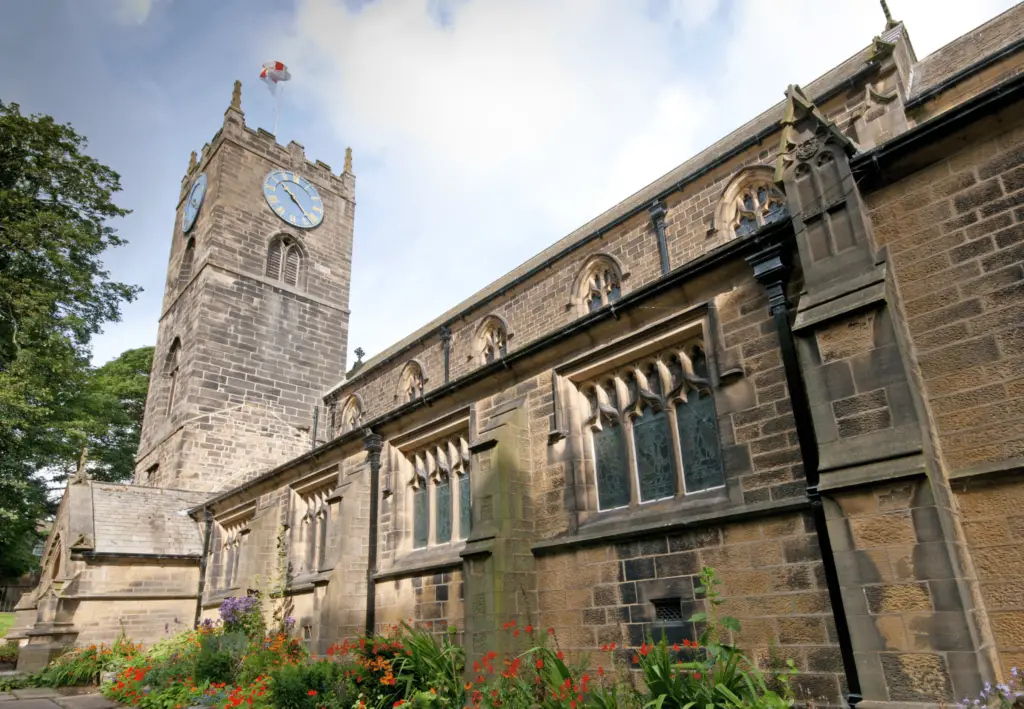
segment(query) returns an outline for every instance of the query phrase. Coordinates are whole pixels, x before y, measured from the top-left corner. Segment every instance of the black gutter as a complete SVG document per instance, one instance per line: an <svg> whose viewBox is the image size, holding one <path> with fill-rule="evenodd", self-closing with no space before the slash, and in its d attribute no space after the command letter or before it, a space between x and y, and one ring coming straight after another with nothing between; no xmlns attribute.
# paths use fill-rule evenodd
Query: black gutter
<svg viewBox="0 0 1024 709"><path fill-rule="evenodd" d="M668 252L668 248L665 231L665 218L667 211L663 202L659 200L655 200L650 206L648 210L652 223L656 230L657 244L660 259L662 275L666 275L670 270L670 264Z"/></svg>
<svg viewBox="0 0 1024 709"><path fill-rule="evenodd" d="M653 201L661 201L724 164L733 158L776 134L781 128L781 121L774 121L763 129L689 173L661 191L556 253L512 280L506 285L469 305L461 312L452 316L451 322L462 317L471 309L475 309L517 287L551 266L556 262L647 210ZM849 89L878 71L880 64L879 60L870 59L850 77L824 91L813 99L816 106ZM371 365L366 371L371 371L397 358L406 352L426 342L435 335L436 331L425 334ZM335 391L342 389L339 385Z"/></svg>
<svg viewBox="0 0 1024 709"><path fill-rule="evenodd" d="M851 168L860 186L877 188L901 179L902 175L888 170L894 163L947 137L963 129L971 123L981 120L1006 107L1024 99L1024 72L1004 83L990 89L868 151L853 156L850 161Z"/></svg>
<svg viewBox="0 0 1024 709"><path fill-rule="evenodd" d="M934 86L908 100L904 105L904 110L909 111L918 107L957 84L990 66L1024 49L1024 38L1023 36L1002 49L956 72Z"/></svg>
<svg viewBox="0 0 1024 709"><path fill-rule="evenodd" d="M806 481L806 493L818 543L848 690L846 701L853 708L863 699L850 631L842 595L838 572L828 529L826 515L819 488L819 448L808 398L789 317L790 304L786 295L786 289L791 271L789 260L793 246L780 241L748 259L754 270L754 277L768 290L769 306L778 338Z"/></svg>
<svg viewBox="0 0 1024 709"><path fill-rule="evenodd" d="M201 559L195 554L159 554L137 553L110 552L84 551L74 553L78 556L84 559L107 560L127 559L141 561L147 560L156 561L184 561L197 562Z"/></svg>
<svg viewBox="0 0 1024 709"><path fill-rule="evenodd" d="M364 437L364 446L370 466L370 512L369 519L367 573L366 578L367 588L365 622L365 634L368 638L373 636L375 628L375 593L378 541L380 456L383 443L382 437L368 428L363 431Z"/></svg>
<svg viewBox="0 0 1024 709"><path fill-rule="evenodd" d="M720 247L677 268L665 276L625 295L618 301L581 317L563 329L554 331L491 363L480 367L409 402L390 410L363 424L363 430L354 429L243 484L219 495L190 510L192 515L207 506L213 506L275 477L283 471L314 460L333 449L359 440L366 428L377 432L382 427L465 387L500 374L517 363L602 321L620 318L624 312L681 284L702 273L709 271L762 247L762 241L776 239L776 234L791 231L790 221L786 220L766 225L752 235L732 240Z"/></svg>
<svg viewBox="0 0 1024 709"><path fill-rule="evenodd" d="M198 629L202 612L202 602L205 591L207 564L211 536L213 517L211 509L208 506L204 508L204 523L203 546L202 556L200 562L199 578L197 590L196 607L194 619L194 629Z"/></svg>

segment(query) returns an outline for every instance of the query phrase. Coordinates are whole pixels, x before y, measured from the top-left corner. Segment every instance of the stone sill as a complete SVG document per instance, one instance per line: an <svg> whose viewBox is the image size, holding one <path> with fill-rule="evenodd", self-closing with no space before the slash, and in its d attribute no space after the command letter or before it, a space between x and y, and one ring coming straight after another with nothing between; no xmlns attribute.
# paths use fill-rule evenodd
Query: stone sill
<svg viewBox="0 0 1024 709"><path fill-rule="evenodd" d="M304 592L311 590L317 586L323 585L327 583L333 571L329 569L312 574L305 574L294 579L285 591L286 596Z"/></svg>
<svg viewBox="0 0 1024 709"><path fill-rule="evenodd" d="M808 509L809 504L805 497L785 500L734 506L691 514L670 521L656 520L635 515L616 519L614 527L603 524L599 529L587 529L597 524L586 525L576 533L540 542L531 546L531 550L536 554L559 551L571 547L594 542L610 542L648 535L702 527L737 520L748 520L755 517L769 516Z"/></svg>
<svg viewBox="0 0 1024 709"><path fill-rule="evenodd" d="M964 485L973 480L992 480L1004 477L1019 475L1024 469L1024 458L1013 458L998 462L981 464L949 472L948 479L952 482L957 482Z"/></svg>
<svg viewBox="0 0 1024 709"><path fill-rule="evenodd" d="M462 566L463 562L461 554L465 546L463 541L446 547L413 551L404 556L388 567L377 571L373 576L374 580L385 580L430 571Z"/></svg>

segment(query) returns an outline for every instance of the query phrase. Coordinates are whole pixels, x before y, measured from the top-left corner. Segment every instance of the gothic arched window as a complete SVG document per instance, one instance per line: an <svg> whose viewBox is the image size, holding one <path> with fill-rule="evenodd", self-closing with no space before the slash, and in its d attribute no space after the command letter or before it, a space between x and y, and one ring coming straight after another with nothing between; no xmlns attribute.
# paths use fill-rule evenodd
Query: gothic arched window
<svg viewBox="0 0 1024 709"><path fill-rule="evenodd" d="M742 237L753 233L763 226L789 216L785 195L775 183L773 169L767 166L754 166L743 170L733 178L723 194L715 218L715 223L719 228L727 230L728 234Z"/></svg>
<svg viewBox="0 0 1024 709"><path fill-rule="evenodd" d="M286 235L275 237L271 242L268 249L266 272L267 277L281 281L290 286L297 287L301 286L303 274L303 265L304 258L301 246L293 237Z"/></svg>
<svg viewBox="0 0 1024 709"><path fill-rule="evenodd" d="M180 362L180 355L181 345L180 338L175 337L165 359L164 368L164 373L168 380L168 391L167 398L166 413L170 415L175 399Z"/></svg>
<svg viewBox="0 0 1024 709"><path fill-rule="evenodd" d="M344 404L341 409L340 424L339 434L347 433L360 427L363 415L363 409L361 401L357 395L351 395L346 399Z"/></svg>
<svg viewBox="0 0 1024 709"><path fill-rule="evenodd" d="M501 318L495 315L491 315L486 317L478 330L476 341L478 355L482 363L487 364L502 358L507 354L507 342L510 335L507 325Z"/></svg>
<svg viewBox="0 0 1024 709"><path fill-rule="evenodd" d="M596 310L620 299L622 294L621 282L625 277L620 266L613 258L603 255L599 255L590 260L581 271L574 286L573 300L568 307L575 305L579 316Z"/></svg>
<svg viewBox="0 0 1024 709"><path fill-rule="evenodd" d="M195 238L191 237L188 241L185 247L180 264L177 281L177 287L179 290L185 287L191 279L192 273L195 249Z"/></svg>
<svg viewBox="0 0 1024 709"><path fill-rule="evenodd" d="M579 392L587 407L584 428L589 434L592 449L597 507L601 511L638 505L677 496L722 487L725 482L720 440L706 357L700 343L676 347L625 365L579 385Z"/></svg>
<svg viewBox="0 0 1024 709"><path fill-rule="evenodd" d="M422 366L417 360L412 360L405 365L400 376L398 391L395 398L402 403L414 401L422 397L425 389L426 380Z"/></svg>

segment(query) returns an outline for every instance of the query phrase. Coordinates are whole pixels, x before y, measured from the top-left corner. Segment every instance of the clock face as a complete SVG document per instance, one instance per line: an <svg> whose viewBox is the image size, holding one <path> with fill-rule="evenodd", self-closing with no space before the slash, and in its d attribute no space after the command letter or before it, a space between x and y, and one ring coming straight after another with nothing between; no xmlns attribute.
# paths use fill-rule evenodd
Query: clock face
<svg viewBox="0 0 1024 709"><path fill-rule="evenodd" d="M194 181L187 195L184 209L182 215L182 231L187 233L194 225L204 198L207 180L207 176L204 172Z"/></svg>
<svg viewBox="0 0 1024 709"><path fill-rule="evenodd" d="M274 170L267 175L263 184L263 193L268 204L281 219L293 226L300 228L311 228L320 224L324 214L324 204L315 187L307 180L291 172L280 170Z"/></svg>

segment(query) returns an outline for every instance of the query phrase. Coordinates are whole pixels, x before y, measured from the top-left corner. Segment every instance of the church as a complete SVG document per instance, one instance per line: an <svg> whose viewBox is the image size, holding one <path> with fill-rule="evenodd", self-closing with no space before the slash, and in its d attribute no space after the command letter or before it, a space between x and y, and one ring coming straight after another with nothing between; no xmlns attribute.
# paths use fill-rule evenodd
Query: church
<svg viewBox="0 0 1024 709"><path fill-rule="evenodd" d="M356 187L351 151L339 172L245 123L238 81L218 132L192 159L182 179L144 424L133 483L107 485L80 473L69 481L44 553L41 582L19 602L12 636L22 641L20 669L35 670L66 645L111 642L121 633L148 644L214 616L224 599L258 591L286 597L297 633L314 651L399 621L457 632L470 660L512 642L501 626L512 619L556 630L563 649L607 665L607 652L629 654L650 635L693 639L692 614L704 607L694 581L704 566L716 569L727 611L743 624L734 640L762 662L792 658L798 694L821 704L944 704L970 696L1024 662L1024 33L1024 3L919 60L905 25L893 19L855 55L804 87L775 76L785 99L374 357L346 364Z"/></svg>

